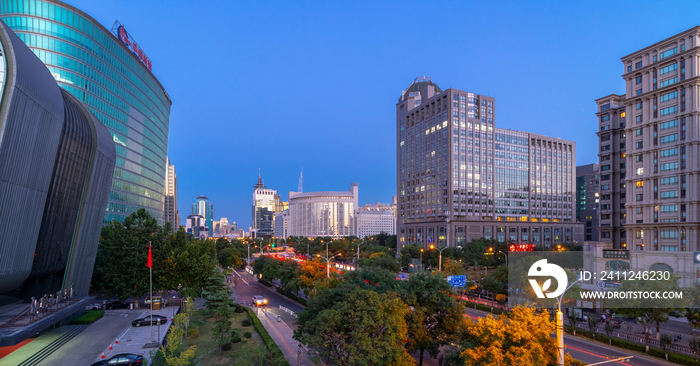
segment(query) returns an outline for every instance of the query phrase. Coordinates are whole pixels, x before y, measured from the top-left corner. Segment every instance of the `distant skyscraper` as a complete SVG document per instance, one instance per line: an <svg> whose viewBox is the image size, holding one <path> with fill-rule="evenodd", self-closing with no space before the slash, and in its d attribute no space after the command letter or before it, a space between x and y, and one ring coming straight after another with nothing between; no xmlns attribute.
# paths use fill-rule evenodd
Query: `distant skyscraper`
<svg viewBox="0 0 700 366"><path fill-rule="evenodd" d="M180 220L179 211L177 208L177 175L175 170L175 166L170 164L169 158L167 158L166 163L167 168L166 171L165 194L164 211L164 219L166 222L170 222L174 229L177 230L181 224Z"/></svg>
<svg viewBox="0 0 700 366"><path fill-rule="evenodd" d="M192 215L201 215L204 219L204 224L208 229L209 235L213 235L213 205L209 202L208 198L202 195L202 196L197 197L196 202L192 204Z"/></svg>
<svg viewBox="0 0 700 366"><path fill-rule="evenodd" d="M543 247L583 240L583 226L574 222L575 176L575 142L524 132L495 128L495 98L454 89L443 91L427 77L421 75L408 89L403 91L396 106L397 190L399 199L398 244L419 243L426 246L435 243L439 246L461 246L470 240L482 237L517 243L531 243Z"/></svg>
<svg viewBox="0 0 700 366"><path fill-rule="evenodd" d="M187 234L196 239L204 239L211 236L211 232L206 224L206 220L202 215L196 214L192 214L187 217L185 228Z"/></svg>
<svg viewBox="0 0 700 366"><path fill-rule="evenodd" d="M584 224L584 240L589 241L599 241L598 228L599 221L598 218L599 192L599 164L595 163L576 167L576 220Z"/></svg>
<svg viewBox="0 0 700 366"><path fill-rule="evenodd" d="M258 181L254 188L253 197L251 234L260 237L270 237L274 235L274 228L275 214L286 210L286 202L282 202L276 190L269 189L263 184L260 174Z"/></svg>
<svg viewBox="0 0 700 366"><path fill-rule="evenodd" d="M169 118L172 101L162 85L151 70L151 61L122 25L116 22L110 30L82 11L61 1L55 0L32 1L4 0L0 7L0 17L43 62L59 85L87 105L89 110L107 127L115 144L117 156L106 212L102 214L105 223L113 220L122 221L127 216L141 208L145 208L162 224L164 219L165 171L168 146Z"/></svg>

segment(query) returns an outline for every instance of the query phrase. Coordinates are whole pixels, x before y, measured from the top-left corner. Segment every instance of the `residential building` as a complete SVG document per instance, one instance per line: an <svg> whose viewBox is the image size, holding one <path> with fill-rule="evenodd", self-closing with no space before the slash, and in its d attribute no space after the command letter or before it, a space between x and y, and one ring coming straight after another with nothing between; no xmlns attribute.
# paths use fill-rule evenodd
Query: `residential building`
<svg viewBox="0 0 700 366"><path fill-rule="evenodd" d="M108 130L88 108L85 104L58 84L42 62L5 23L0 22L0 290L4 304L61 293L73 293L78 299L78 307L66 303L62 309L52 309L53 314L25 325L17 323L7 331L0 332L0 347L15 345L42 330L61 323L65 319L78 316L84 311L85 303L92 277L99 239L117 154ZM0 320L0 327L13 317L8 316ZM13 304L18 313L25 310Z"/></svg>
<svg viewBox="0 0 700 366"><path fill-rule="evenodd" d="M165 190L164 207L164 213L163 217L165 222L170 222L173 228L177 231L181 224L177 202L177 176L174 165L170 164L169 158L166 158L166 167L167 165L166 174Z"/></svg>
<svg viewBox="0 0 700 366"><path fill-rule="evenodd" d="M428 77L422 76L415 79L410 87L403 91L396 106L397 189L399 200L398 217L398 246L415 243L455 247L481 237L520 243L530 243L546 247L557 244L581 241L583 237L583 226L574 220L576 142L531 133L495 128L495 98L455 89L443 90Z"/></svg>
<svg viewBox="0 0 700 366"><path fill-rule="evenodd" d="M58 84L76 97L107 127L114 141L117 155L107 207L104 215L104 222L119 221L141 208L146 209L163 225L166 165L171 100L164 88L153 73L151 61L123 26L117 22L110 30L82 11L59 0L38 0L29 2L20 0L5 0L0 3L0 19L8 25L26 45L30 47L46 66Z"/></svg>
<svg viewBox="0 0 700 366"><path fill-rule="evenodd" d="M192 205L192 215L200 215L204 217L205 223L204 225L208 228L208 233L213 236L213 206L207 197L202 195L202 196L197 197L196 201Z"/></svg>
<svg viewBox="0 0 700 366"><path fill-rule="evenodd" d="M275 214L285 211L287 202L282 202L276 190L269 189L264 185L260 173L259 178L257 183L254 187L252 210L252 220L251 235L258 237L272 237L274 233L274 226Z"/></svg>
<svg viewBox="0 0 700 366"><path fill-rule="evenodd" d="M351 188L347 191L299 192L289 192L289 207L288 236L325 237L341 238L345 236L356 235L354 213L358 203L359 183L351 183Z"/></svg>
<svg viewBox="0 0 700 366"><path fill-rule="evenodd" d="M584 240L589 241L599 241L598 229L599 223L598 215L599 195L599 164L595 163L576 167L576 221L584 224Z"/></svg>
<svg viewBox="0 0 700 366"><path fill-rule="evenodd" d="M700 183L700 135L699 123L700 107L694 93L700 83L698 68L700 25L622 57L623 71L622 77L626 84L625 95L612 95L596 100L599 123L601 182L600 237L601 245L611 245L612 249L628 249L620 265L636 270L668 270L681 277L681 284L687 286L700 282L700 267L695 255L699 250L700 201L698 188ZM618 265L608 260L604 266Z"/></svg>
<svg viewBox="0 0 700 366"><path fill-rule="evenodd" d="M383 233L394 235L396 234L396 196L392 196L392 204L384 204L380 203L370 204L366 204L355 211L357 237L362 238Z"/></svg>

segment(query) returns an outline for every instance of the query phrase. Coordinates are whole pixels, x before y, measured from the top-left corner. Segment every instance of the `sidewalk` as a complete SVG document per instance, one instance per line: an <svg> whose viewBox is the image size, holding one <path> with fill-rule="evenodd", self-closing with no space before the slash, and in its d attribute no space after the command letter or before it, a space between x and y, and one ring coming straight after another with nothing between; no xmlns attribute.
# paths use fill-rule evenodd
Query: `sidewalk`
<svg viewBox="0 0 700 366"><path fill-rule="evenodd" d="M121 353L130 353L144 356L144 365L150 360L150 351L157 351L158 348L143 348L145 344L150 342L151 338L151 328L153 331L153 339L159 341L161 345L171 324L171 320L173 312L177 312L177 307L168 307L160 310L153 310L153 315L159 315L167 317L167 322L159 326L155 325L151 327L147 326L136 327L130 326L122 335L118 337L119 344L112 344L112 351L108 347L104 350L105 360L116 354ZM150 309L145 309L137 318L141 318L150 315ZM94 362L98 361L102 359L100 355Z"/></svg>
<svg viewBox="0 0 700 366"><path fill-rule="evenodd" d="M277 316L274 315L262 308L257 308L255 311L263 326L268 332L273 340L279 347L283 353L286 359L290 364L295 365L299 356L300 348L299 342L293 339L293 331L285 322L277 321Z"/></svg>

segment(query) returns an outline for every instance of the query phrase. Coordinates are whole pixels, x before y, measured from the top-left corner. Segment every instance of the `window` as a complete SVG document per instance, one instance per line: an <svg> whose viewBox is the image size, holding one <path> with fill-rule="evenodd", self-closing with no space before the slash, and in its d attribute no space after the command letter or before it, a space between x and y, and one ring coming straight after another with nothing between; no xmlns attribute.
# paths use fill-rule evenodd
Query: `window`
<svg viewBox="0 0 700 366"><path fill-rule="evenodd" d="M661 115L662 117L670 114L674 114L677 113L678 109L678 108L677 104L676 106L672 106L667 108L661 109Z"/></svg>
<svg viewBox="0 0 700 366"><path fill-rule="evenodd" d="M670 213L677 212L678 210L678 205L661 205L660 208L660 212L663 213Z"/></svg>
<svg viewBox="0 0 700 366"><path fill-rule="evenodd" d="M609 135L604 135L602 136L601 137L601 142L608 141L609 141L611 136Z"/></svg>
<svg viewBox="0 0 700 366"><path fill-rule="evenodd" d="M636 119L636 123L642 123L643 121L643 117L640 113L640 115L637 115L635 119Z"/></svg>
<svg viewBox="0 0 700 366"><path fill-rule="evenodd" d="M668 177L664 178L661 178L660 180L660 184L663 185L677 184L678 182L678 177Z"/></svg>
<svg viewBox="0 0 700 366"><path fill-rule="evenodd" d="M639 141L637 142L636 143L636 148L638 149L642 149L643 147L643 141Z"/></svg>
<svg viewBox="0 0 700 366"><path fill-rule="evenodd" d="M601 151L606 151L610 150L610 145L605 145L601 146Z"/></svg>
<svg viewBox="0 0 700 366"><path fill-rule="evenodd" d="M643 89L639 88L641 89L637 89L636 91L636 95L639 95L643 93Z"/></svg>
<svg viewBox="0 0 700 366"><path fill-rule="evenodd" d="M635 80L636 80L636 84L638 84L642 83L642 76L640 75L638 76L637 76Z"/></svg>
<svg viewBox="0 0 700 366"><path fill-rule="evenodd" d="M676 190L672 190L674 191L666 191L660 192L660 198L663 199L677 198L678 196L678 191Z"/></svg>
<svg viewBox="0 0 700 366"><path fill-rule="evenodd" d="M640 180L641 181L637 181L636 184L637 187L642 187L644 186L644 182Z"/></svg>
<svg viewBox="0 0 700 366"><path fill-rule="evenodd" d="M641 155L636 155L635 158L636 162L642 162L643 160L643 155L639 154Z"/></svg>
<svg viewBox="0 0 700 366"><path fill-rule="evenodd" d="M673 162L671 163L661 164L661 170L662 172L665 171L677 170L678 168L678 162Z"/></svg>
<svg viewBox="0 0 700 366"><path fill-rule="evenodd" d="M661 232L660 238L663 239L678 239L678 230L676 229L662 229Z"/></svg>
<svg viewBox="0 0 700 366"><path fill-rule="evenodd" d="M659 124L660 130L663 130L676 127L678 126L678 120L674 120L670 121Z"/></svg>
<svg viewBox="0 0 700 366"><path fill-rule="evenodd" d="M600 109L601 112L610 109L610 103L608 103L606 104L601 106Z"/></svg>
<svg viewBox="0 0 700 366"><path fill-rule="evenodd" d="M642 109L643 105L643 103L644 102L640 101L636 103L636 109L638 110Z"/></svg>
<svg viewBox="0 0 700 366"><path fill-rule="evenodd" d="M663 94L661 95L659 101L662 103L671 100L676 99L678 95L678 91L674 91L669 93Z"/></svg>
<svg viewBox="0 0 700 366"><path fill-rule="evenodd" d="M662 68L659 70L659 74L662 75L677 70L677 63L674 63L670 65Z"/></svg>
<svg viewBox="0 0 700 366"><path fill-rule="evenodd" d="M605 116L601 116L601 122L605 122L610 120L610 115L603 115Z"/></svg>
<svg viewBox="0 0 700 366"><path fill-rule="evenodd" d="M640 61L635 64L635 69L641 68L643 64L642 61Z"/></svg>
<svg viewBox="0 0 700 366"><path fill-rule="evenodd" d="M640 167L636 169L636 175L640 176L643 175L644 169L643 167Z"/></svg>
<svg viewBox="0 0 700 366"><path fill-rule="evenodd" d="M673 148L671 149L661 150L660 153L660 157L663 158L672 156L676 156L678 153L678 148Z"/></svg>
<svg viewBox="0 0 700 366"><path fill-rule="evenodd" d="M660 140L661 140L661 144L665 144L674 142L678 140L678 134L674 134L670 135L662 136Z"/></svg>
<svg viewBox="0 0 700 366"><path fill-rule="evenodd" d="M608 174L603 175L601 176L601 180L604 181L610 180L610 175Z"/></svg>
<svg viewBox="0 0 700 366"><path fill-rule="evenodd" d="M660 83L660 87L663 87L674 84L678 81L677 77L676 77L669 79L665 80Z"/></svg>
<svg viewBox="0 0 700 366"><path fill-rule="evenodd" d="M674 49L671 49L661 53L659 59L662 60L665 58L675 55L677 52L677 48L672 48Z"/></svg>
<svg viewBox="0 0 700 366"><path fill-rule="evenodd" d="M643 194L636 194L636 201L642 201L643 199Z"/></svg>
<svg viewBox="0 0 700 366"><path fill-rule="evenodd" d="M636 136L640 136L643 135L643 130L642 128L638 128L637 130L636 128Z"/></svg>
<svg viewBox="0 0 700 366"><path fill-rule="evenodd" d="M610 170L610 164L605 164L607 165L603 165L601 168L601 170L605 171Z"/></svg>

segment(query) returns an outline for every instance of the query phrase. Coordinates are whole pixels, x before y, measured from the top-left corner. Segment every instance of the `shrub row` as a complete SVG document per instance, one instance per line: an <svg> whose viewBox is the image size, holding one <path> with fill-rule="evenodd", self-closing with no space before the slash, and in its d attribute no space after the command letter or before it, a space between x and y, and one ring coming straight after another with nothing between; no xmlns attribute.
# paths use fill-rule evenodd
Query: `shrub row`
<svg viewBox="0 0 700 366"><path fill-rule="evenodd" d="M645 353L646 346L629 341L615 338L610 338L603 334L592 332L577 328L576 334L588 338L607 344L611 344L613 346L638 352ZM668 353L668 361L682 365L689 366L700 366L700 362L697 362L693 357L686 355L674 353ZM665 355L662 350L650 347L647 354L665 360ZM573 326L565 325L565 331L569 333L573 333Z"/></svg>
<svg viewBox="0 0 700 366"><path fill-rule="evenodd" d="M278 293L279 293L295 301L304 306L307 306L307 300L296 295L290 291L287 290L280 287L276 287Z"/></svg>
<svg viewBox="0 0 700 366"><path fill-rule="evenodd" d="M501 308L495 307L491 307L486 305L465 301L467 307L474 309L474 308L483 311L490 312L497 315L500 315L506 312Z"/></svg>
<svg viewBox="0 0 700 366"><path fill-rule="evenodd" d="M73 325L87 325L91 324L97 320L104 316L105 311L103 310L90 310L85 312L85 314L79 317L72 322Z"/></svg>
<svg viewBox="0 0 700 366"><path fill-rule="evenodd" d="M258 279L258 282L261 283L267 287L272 287L273 285L269 282L265 280L261 279Z"/></svg>
<svg viewBox="0 0 700 366"><path fill-rule="evenodd" d="M253 321L253 324L257 332L259 333L269 352L271 352L276 360L278 360L279 364L283 366L290 366L289 362L285 359L283 354L279 347L270 336L253 310L246 307L246 310L248 314Z"/></svg>

